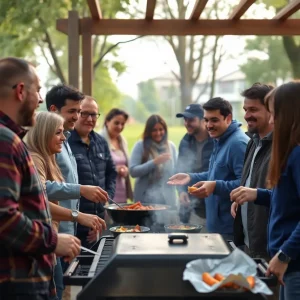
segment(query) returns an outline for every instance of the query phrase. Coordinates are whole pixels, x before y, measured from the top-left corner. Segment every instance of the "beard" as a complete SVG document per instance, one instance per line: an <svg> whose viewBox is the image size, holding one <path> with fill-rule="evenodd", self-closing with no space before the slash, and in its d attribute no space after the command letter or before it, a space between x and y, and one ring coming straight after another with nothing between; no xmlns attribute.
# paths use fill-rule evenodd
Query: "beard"
<svg viewBox="0 0 300 300"><path fill-rule="evenodd" d="M31 108L30 101L27 99L22 105L19 111L18 122L20 126L26 126L30 127L34 125L35 123L34 112L35 114L35 108Z"/></svg>
<svg viewBox="0 0 300 300"><path fill-rule="evenodd" d="M251 127L247 126L248 130L248 132L252 134L257 133L258 133L258 131L257 127ZM245 122L251 122L249 121L256 122L257 122L257 119L253 118L244 119L247 121Z"/></svg>

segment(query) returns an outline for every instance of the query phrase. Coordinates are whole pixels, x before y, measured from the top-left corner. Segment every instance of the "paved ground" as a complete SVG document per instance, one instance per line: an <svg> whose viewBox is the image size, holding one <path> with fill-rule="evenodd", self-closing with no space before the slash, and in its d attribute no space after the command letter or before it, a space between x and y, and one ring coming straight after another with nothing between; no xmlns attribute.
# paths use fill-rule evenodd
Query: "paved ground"
<svg viewBox="0 0 300 300"><path fill-rule="evenodd" d="M77 295L81 290L83 288L76 286L72 286L71 289L71 300L76 300Z"/></svg>

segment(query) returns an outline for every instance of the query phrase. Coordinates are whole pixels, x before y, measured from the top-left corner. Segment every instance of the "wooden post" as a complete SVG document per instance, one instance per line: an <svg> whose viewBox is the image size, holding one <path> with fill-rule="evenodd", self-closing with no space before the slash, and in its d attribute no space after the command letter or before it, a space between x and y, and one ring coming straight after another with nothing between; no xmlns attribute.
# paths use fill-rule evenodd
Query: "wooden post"
<svg viewBox="0 0 300 300"><path fill-rule="evenodd" d="M69 84L77 88L79 88L79 21L78 12L76 11L69 11L68 30L68 72Z"/></svg>
<svg viewBox="0 0 300 300"><path fill-rule="evenodd" d="M91 33L89 29L87 29L83 31L82 36L82 90L84 94L91 95L92 97L93 76L93 63L92 42L92 37Z"/></svg>

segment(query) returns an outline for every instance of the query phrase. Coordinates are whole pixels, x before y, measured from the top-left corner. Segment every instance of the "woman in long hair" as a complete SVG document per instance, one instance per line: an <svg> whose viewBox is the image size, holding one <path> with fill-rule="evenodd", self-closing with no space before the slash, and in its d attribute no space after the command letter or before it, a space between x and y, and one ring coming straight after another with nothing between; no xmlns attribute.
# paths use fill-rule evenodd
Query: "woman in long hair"
<svg viewBox="0 0 300 300"><path fill-rule="evenodd" d="M47 180L59 182L64 182L64 179L55 159L55 154L61 152L62 148L62 144L66 139L63 133L64 128L63 127L64 119L56 113L46 112L41 112L37 114L35 126L29 130L26 140L27 145L39 175L42 184L46 190L45 184ZM54 199L49 199L49 205L52 218L53 227L58 231L59 223L61 221L73 221L71 210L60 206L58 201ZM100 220L97 216L85 214L79 212L77 220L80 224L91 228L94 230L99 230L101 226ZM63 286L63 275L59 259L55 263L55 274L54 278L56 286L58 300L62 298Z"/></svg>
<svg viewBox="0 0 300 300"><path fill-rule="evenodd" d="M175 189L175 187L167 184L168 178L174 174L174 168L176 164L176 149L174 144L168 140L168 132L166 123L160 115L151 115L146 122L142 140L135 144L131 154L129 171L131 176L135 178L134 195L134 200L146 203L166 204L175 208L177 204Z"/></svg>
<svg viewBox="0 0 300 300"><path fill-rule="evenodd" d="M260 205L270 206L270 214L268 228L268 247L269 253L272 258L269 264L268 274L272 273L278 277L280 283L282 284L280 292L280 300L289 300L300 299L300 82L294 81L282 85L269 93L266 98L266 103L271 114L271 121L274 125L272 152L267 181L268 187L272 190L256 189L241 187L233 191L230 198L239 204L249 201L255 201L254 203Z"/></svg>
<svg viewBox="0 0 300 300"><path fill-rule="evenodd" d="M118 174L116 180L116 186L114 198L113 200L119 203L126 203L128 199L132 200L133 196L131 184L128 169L129 158L128 153L128 147L127 142L121 134L124 128L129 116L126 112L122 110L117 108L113 108L106 115L103 128L100 134L104 137L107 142L109 146L111 155L116 167Z"/></svg>

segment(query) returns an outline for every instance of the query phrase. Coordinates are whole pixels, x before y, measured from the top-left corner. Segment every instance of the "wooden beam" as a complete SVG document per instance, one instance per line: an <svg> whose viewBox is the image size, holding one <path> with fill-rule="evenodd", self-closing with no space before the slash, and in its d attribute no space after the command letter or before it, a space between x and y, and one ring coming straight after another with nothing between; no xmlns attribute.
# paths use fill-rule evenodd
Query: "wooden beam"
<svg viewBox="0 0 300 300"><path fill-rule="evenodd" d="M79 37L80 39L79 32L79 21L78 12L76 11L69 11L68 15L69 19L67 27L68 37L68 80L69 84L77 88L79 88Z"/></svg>
<svg viewBox="0 0 300 300"><path fill-rule="evenodd" d="M209 0L197 0L194 6L193 10L189 19L192 20L197 20L201 17L200 16L204 9L208 1Z"/></svg>
<svg viewBox="0 0 300 300"><path fill-rule="evenodd" d="M87 1L91 15L92 19L97 20L103 19L102 18L102 14L99 2L99 0L87 0Z"/></svg>
<svg viewBox="0 0 300 300"><path fill-rule="evenodd" d="M241 17L249 8L256 0L240 0L240 3L235 7L233 11L229 17L229 20L239 20Z"/></svg>
<svg viewBox="0 0 300 300"><path fill-rule="evenodd" d="M93 75L93 63L92 42L92 37L91 33L87 30L83 32L82 37L82 90L84 94L93 96L92 95Z"/></svg>
<svg viewBox="0 0 300 300"><path fill-rule="evenodd" d="M156 0L147 0L146 12L145 19L149 21L149 20L153 20L156 3Z"/></svg>
<svg viewBox="0 0 300 300"><path fill-rule="evenodd" d="M151 23L146 20L114 19L103 19L96 22L88 18L86 19L82 19L80 23L80 32L82 33L85 24L90 22L90 32L94 35L174 35L178 36L191 35L278 35L276 36L300 35L300 19L289 19L284 22L279 22L276 20L239 20L238 22L230 20L201 20L196 21L184 20L153 20ZM62 32L68 34L68 19L57 20L57 29Z"/></svg>
<svg viewBox="0 0 300 300"><path fill-rule="evenodd" d="M300 9L300 0L294 0L287 5L281 10L278 13L273 19L284 21L287 19L296 12Z"/></svg>

